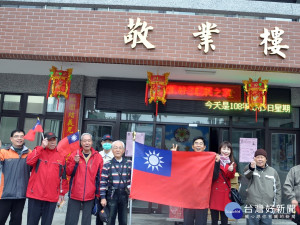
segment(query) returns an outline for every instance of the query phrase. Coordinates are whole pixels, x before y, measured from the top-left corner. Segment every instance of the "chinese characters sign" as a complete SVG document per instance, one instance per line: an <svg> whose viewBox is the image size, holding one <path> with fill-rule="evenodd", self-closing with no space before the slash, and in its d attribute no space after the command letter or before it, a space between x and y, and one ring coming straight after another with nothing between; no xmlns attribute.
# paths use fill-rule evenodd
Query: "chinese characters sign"
<svg viewBox="0 0 300 225"><path fill-rule="evenodd" d="M222 110L227 111L232 110L236 111L249 110L249 105L246 103L237 103L221 101L207 101L205 104L205 106L212 110ZM276 113L291 113L291 106L288 104L267 104L267 108L266 109L262 108L259 110L263 112L264 111Z"/></svg>
<svg viewBox="0 0 300 225"><path fill-rule="evenodd" d="M124 35L124 43L126 44L131 43L131 48L135 48L137 44L142 44L148 49L154 49L156 45L154 45L147 40L148 36L148 32L154 30L153 26L148 26L147 22L145 21L142 22L140 18L137 18L135 22L133 18L129 18L129 23L127 26L130 30L127 35ZM269 31L268 29L264 28L264 33L258 34L264 40L258 45L264 45L264 54L268 56L268 50L270 55L276 54L282 57L282 58L286 58L286 54L281 51L281 49L287 49L290 47L287 45L282 45L283 38L280 36L284 34L284 30L283 30L275 26L274 30ZM202 50L202 46L204 48L203 52L208 53L210 49L215 50L216 46L213 40L213 34L219 34L221 30L217 29L217 24L215 23L206 22L198 26L198 32L195 32L192 34L195 38L200 37L200 42L198 46L198 50Z"/></svg>
<svg viewBox="0 0 300 225"><path fill-rule="evenodd" d="M156 47L150 43L147 39L148 33L149 30L153 30L153 27L151 26L147 27L147 22L144 21L143 24L140 19L141 18L137 18L136 23L134 23L134 20L130 18L129 20L129 24L127 26L130 30L128 34L124 36L124 40L125 44L132 42L131 47L131 48L135 48L136 46L136 44L142 44L148 49L153 49Z"/></svg>
<svg viewBox="0 0 300 225"><path fill-rule="evenodd" d="M204 53L207 53L209 49L209 47L213 50L215 50L215 45L211 43L213 43L212 37L212 33L217 33L221 32L217 29L214 29L218 26L214 23L212 24L208 22L205 23L207 24L202 23L202 26L198 26L198 28L200 32L193 33L194 38L199 36L201 40L200 44L198 45L198 49L202 50L202 45L204 45Z"/></svg>
<svg viewBox="0 0 300 225"><path fill-rule="evenodd" d="M66 100L64 116L63 125L62 139L63 138L78 131L78 124L80 107L80 103L81 95L79 94L70 94L69 99Z"/></svg>
<svg viewBox="0 0 300 225"><path fill-rule="evenodd" d="M264 45L264 54L267 55L269 50L270 52L270 54L277 54L283 58L286 58L286 55L282 52L279 50L283 49L287 49L290 47L287 45L280 45L283 39L282 40L281 36L284 32L283 30L278 28L279 27L275 27L275 29L270 32L269 31L268 29L264 28L264 33L263 33L259 36L264 39L263 40L260 44L260 45ZM271 46L269 47L268 45L270 41ZM271 39L270 37L271 34Z"/></svg>
<svg viewBox="0 0 300 225"><path fill-rule="evenodd" d="M166 99L191 100L218 100L223 101L234 102L241 101L241 85L214 84L203 84L173 82L169 82L167 86L167 91L166 89L167 94Z"/></svg>

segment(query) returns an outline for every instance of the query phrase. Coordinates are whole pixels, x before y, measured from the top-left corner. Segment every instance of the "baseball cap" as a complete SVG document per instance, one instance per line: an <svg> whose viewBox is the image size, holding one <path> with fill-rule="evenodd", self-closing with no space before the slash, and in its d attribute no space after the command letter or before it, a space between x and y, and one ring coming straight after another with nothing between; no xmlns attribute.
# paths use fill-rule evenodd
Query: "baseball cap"
<svg viewBox="0 0 300 225"><path fill-rule="evenodd" d="M102 137L102 141L109 140L113 141L112 140L112 139L111 135L107 134Z"/></svg>
<svg viewBox="0 0 300 225"><path fill-rule="evenodd" d="M48 132L44 134L44 138L47 138L49 140L52 138L57 138L55 134L52 132Z"/></svg>

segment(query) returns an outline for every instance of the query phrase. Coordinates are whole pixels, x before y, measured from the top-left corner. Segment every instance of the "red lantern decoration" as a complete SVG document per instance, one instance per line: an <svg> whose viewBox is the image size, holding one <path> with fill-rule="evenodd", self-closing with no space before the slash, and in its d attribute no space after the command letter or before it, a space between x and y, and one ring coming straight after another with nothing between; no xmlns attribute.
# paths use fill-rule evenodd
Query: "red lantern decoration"
<svg viewBox="0 0 300 225"><path fill-rule="evenodd" d="M70 68L66 70L68 71L58 70L57 69L57 68L53 66L52 67L50 70L50 78L48 84L47 98L48 98L50 93L50 97L56 97L59 101L59 97L64 96L67 100L69 97L70 87L72 76L72 69ZM50 88L51 90L51 95L50 92ZM52 81L52 86L51 84Z"/></svg>
<svg viewBox="0 0 300 225"><path fill-rule="evenodd" d="M256 112L256 122L257 120L257 112L261 110L261 108L267 109L267 100L268 80L261 80L261 78L258 79L257 82L253 81L250 77L249 80L245 80L243 81L244 85L244 102L246 102L246 99L250 110L255 110Z"/></svg>
<svg viewBox="0 0 300 225"><path fill-rule="evenodd" d="M166 102L166 89L168 82L168 77L170 73L165 73L162 75L153 75L153 73L149 72L147 72L148 79L146 84L145 97L145 104L148 105L148 101L150 105L153 101L156 103L156 115L157 117L158 109L158 102L161 101L164 105ZM150 85L150 97L148 100L148 91Z"/></svg>

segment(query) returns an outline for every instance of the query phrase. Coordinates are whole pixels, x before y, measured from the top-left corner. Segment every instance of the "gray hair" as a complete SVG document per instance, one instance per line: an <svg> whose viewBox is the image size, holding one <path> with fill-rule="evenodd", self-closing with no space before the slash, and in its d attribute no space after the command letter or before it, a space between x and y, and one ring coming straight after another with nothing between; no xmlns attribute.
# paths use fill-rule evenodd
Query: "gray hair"
<svg viewBox="0 0 300 225"><path fill-rule="evenodd" d="M123 141L119 140L115 140L117 141L112 142L112 148L114 148L114 145L118 142L120 142L122 145L123 149L125 149L125 145Z"/></svg>
<svg viewBox="0 0 300 225"><path fill-rule="evenodd" d="M80 140L84 139L83 138L83 136L88 135L92 138L90 139L93 139L92 135L89 133L83 133L81 136Z"/></svg>

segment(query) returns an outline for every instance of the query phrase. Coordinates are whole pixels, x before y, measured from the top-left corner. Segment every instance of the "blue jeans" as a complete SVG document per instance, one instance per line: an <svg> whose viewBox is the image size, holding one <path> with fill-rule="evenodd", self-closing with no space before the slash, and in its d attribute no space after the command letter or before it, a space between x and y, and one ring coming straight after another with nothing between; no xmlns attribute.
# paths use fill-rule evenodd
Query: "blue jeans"
<svg viewBox="0 0 300 225"><path fill-rule="evenodd" d="M118 215L118 219L119 225L127 225L128 204L128 195L125 191L124 189L116 189L113 194L113 196L110 195L112 195L111 192L108 191L108 195L107 202L109 210L109 220L107 225L115 225L116 217L117 213Z"/></svg>
<svg viewBox="0 0 300 225"><path fill-rule="evenodd" d="M247 225L272 225L272 213L268 212L267 213L265 209L264 208L262 213L260 213L256 212L256 209L254 208L252 208L252 212L248 214L249 218L247 218Z"/></svg>

